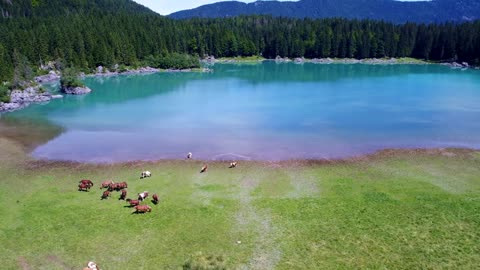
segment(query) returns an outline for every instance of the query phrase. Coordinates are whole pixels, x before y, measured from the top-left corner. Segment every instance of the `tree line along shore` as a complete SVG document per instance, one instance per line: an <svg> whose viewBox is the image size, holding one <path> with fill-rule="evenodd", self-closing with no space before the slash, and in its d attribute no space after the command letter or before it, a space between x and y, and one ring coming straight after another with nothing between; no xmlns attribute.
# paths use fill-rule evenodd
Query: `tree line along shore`
<svg viewBox="0 0 480 270"><path fill-rule="evenodd" d="M480 64L480 21L462 23L424 24L406 23L401 25L381 21L336 19L294 19L263 16L252 16L217 19L203 19L175 20L147 13L129 14L94 11L68 15L0 18L0 63L0 102L9 103L12 91L30 88L34 77L48 75L50 71L61 71L72 68L78 73L93 74L99 66L105 67L106 74L135 72L145 67L156 69L184 69L199 68L201 64L199 59L208 56L207 63L214 58L221 62L256 61L260 59L273 59L282 62L292 59L297 62L329 63L333 62L356 63L407 63L420 61L457 63L454 68ZM77 80L66 80L74 85L81 85Z"/></svg>
<svg viewBox="0 0 480 270"><path fill-rule="evenodd" d="M203 19L175 20L152 14L136 14L87 12L62 16L0 18L0 63L0 81L12 81L19 75L15 73L15 67L23 60L35 68L49 61L56 61L60 59L68 66L72 66L86 72L100 66L110 67L117 63L121 66L148 66L162 68L193 66L198 65L197 61L184 60L188 55L195 56L214 55L216 58L259 55L272 60L278 56L292 58L303 57L311 59L316 58L349 58L360 59L371 58L410 57L418 59L433 61L467 62L471 65L478 65L480 56L480 21L462 23L424 24L407 23L401 24L367 20L327 19L296 19L255 16L215 19Z"/></svg>

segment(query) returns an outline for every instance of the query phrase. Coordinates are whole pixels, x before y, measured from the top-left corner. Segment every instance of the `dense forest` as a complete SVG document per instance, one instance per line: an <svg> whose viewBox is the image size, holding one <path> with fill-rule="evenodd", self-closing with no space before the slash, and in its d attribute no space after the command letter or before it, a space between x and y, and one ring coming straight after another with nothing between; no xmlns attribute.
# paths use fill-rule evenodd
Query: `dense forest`
<svg viewBox="0 0 480 270"><path fill-rule="evenodd" d="M0 19L0 81L9 81L20 71L14 72L17 66L31 66L34 72L40 64L61 59L64 64L85 70L91 70L99 65L110 67L115 64L131 66L150 64L162 65L157 59L171 59L173 53L196 55L212 55L219 57L262 55L267 58L273 58L277 56L317 58L327 57L346 58L355 58L410 57L438 61L466 61L472 64L478 64L480 57L480 21L462 23L426 24L407 23L399 25L380 21L336 19L294 19L263 16L255 16L215 19L203 19L175 20L163 17L137 6L138 11L133 12L120 9L115 12L105 12L109 9L69 9L62 13L43 11L36 15L31 6L26 15L12 9L10 14L15 14Z"/></svg>

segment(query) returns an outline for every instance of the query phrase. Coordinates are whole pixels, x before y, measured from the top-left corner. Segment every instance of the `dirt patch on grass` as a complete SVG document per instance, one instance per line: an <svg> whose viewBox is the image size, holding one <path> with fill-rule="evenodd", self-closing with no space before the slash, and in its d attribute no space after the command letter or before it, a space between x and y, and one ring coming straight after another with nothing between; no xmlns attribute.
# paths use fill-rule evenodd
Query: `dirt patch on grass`
<svg viewBox="0 0 480 270"><path fill-rule="evenodd" d="M18 260L18 264L20 268L20 269L25 270L30 270L31 268L27 261L25 257L18 257L17 262Z"/></svg>
<svg viewBox="0 0 480 270"><path fill-rule="evenodd" d="M74 267L70 267L62 260L57 256L55 255L48 255L47 258L47 260L53 263L58 265L66 270L73 269L74 269Z"/></svg>
<svg viewBox="0 0 480 270"><path fill-rule="evenodd" d="M293 188L288 194L286 198L298 198L315 197L319 195L319 189L314 176L302 171L296 170L288 170L287 173L290 179L290 183Z"/></svg>
<svg viewBox="0 0 480 270"><path fill-rule="evenodd" d="M241 181L240 202L240 209L236 217L238 225L241 228L250 227L255 229L257 236L255 240L253 256L246 265L244 265L239 269L265 270L274 269L281 258L281 253L276 244L276 228L273 226L270 215L267 211L263 211L256 209L252 203L253 199L251 192L258 186L259 182L257 179L247 178Z"/></svg>

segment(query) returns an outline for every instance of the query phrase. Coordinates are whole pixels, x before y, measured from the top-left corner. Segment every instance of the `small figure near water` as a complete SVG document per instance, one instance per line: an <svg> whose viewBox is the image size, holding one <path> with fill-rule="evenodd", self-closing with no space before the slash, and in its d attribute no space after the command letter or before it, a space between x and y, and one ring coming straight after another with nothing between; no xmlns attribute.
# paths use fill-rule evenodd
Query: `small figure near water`
<svg viewBox="0 0 480 270"><path fill-rule="evenodd" d="M201 169L200 173L203 173L207 172L208 168L208 166L206 163Z"/></svg>

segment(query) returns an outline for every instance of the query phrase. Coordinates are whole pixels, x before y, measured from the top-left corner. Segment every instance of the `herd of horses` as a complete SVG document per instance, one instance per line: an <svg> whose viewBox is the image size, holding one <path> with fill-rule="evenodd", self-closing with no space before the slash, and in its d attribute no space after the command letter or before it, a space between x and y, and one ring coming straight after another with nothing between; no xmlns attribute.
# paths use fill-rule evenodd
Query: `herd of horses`
<svg viewBox="0 0 480 270"><path fill-rule="evenodd" d="M132 213L144 213L151 212L151 207L147 205L140 204L145 201L150 194L146 191L136 194L138 195L137 199L133 199L127 198L127 192L128 184L125 182L116 183L111 180L107 180L101 183L100 189L106 189L101 196L101 200L107 199L112 196L113 191L120 192L119 200L123 200L127 202L130 206L135 208L135 211ZM87 179L79 181L78 190L88 192L94 185L92 181ZM143 171L140 176L140 180L152 176L151 172L147 171ZM159 203L159 198L157 194L153 194L151 202L155 205ZM206 164L201 167L200 173L205 173L208 169L208 165ZM237 168L237 162L231 162L229 168ZM187 159L191 159L193 154L189 153L188 152Z"/></svg>
<svg viewBox="0 0 480 270"><path fill-rule="evenodd" d="M102 182L99 189L106 189L101 196L101 200L107 199L112 196L113 191L120 192L119 200L123 200L129 203L130 207L132 207L136 210L132 213L144 213L151 212L152 208L149 206L140 204L143 202L149 197L149 193L146 191L137 194L138 196L136 200L131 199L127 197L127 192L128 184L125 182L116 183L111 180L107 180ZM79 181L78 190L88 192L94 185L93 181L86 179ZM151 202L155 205L159 203L159 196L153 193ZM151 177L151 172L142 172L141 179L147 177Z"/></svg>
<svg viewBox="0 0 480 270"><path fill-rule="evenodd" d="M129 206L134 208L136 210L131 214L141 214L151 212L152 210L151 206L144 204L140 204L145 201L146 201L149 196L149 192L145 191L137 194L137 199L133 199L127 198L127 192L128 184L125 182L116 183L111 180L107 180L102 182L99 189L107 189L102 193L101 200L107 199L112 196L112 192L120 192L119 200L123 200L127 202ZM86 179L79 181L78 190L88 192L94 185L93 181ZM89 262L87 266L84 270L98 270L97 265L93 262ZM151 172L147 171L143 171L140 176L140 180L152 176ZM156 205L159 203L159 196L153 193L151 202ZM208 165L206 164L201 167L200 173L205 173L208 169ZM228 168L237 168L237 162L231 162ZM189 153L188 152L187 159L191 159L193 154Z"/></svg>

